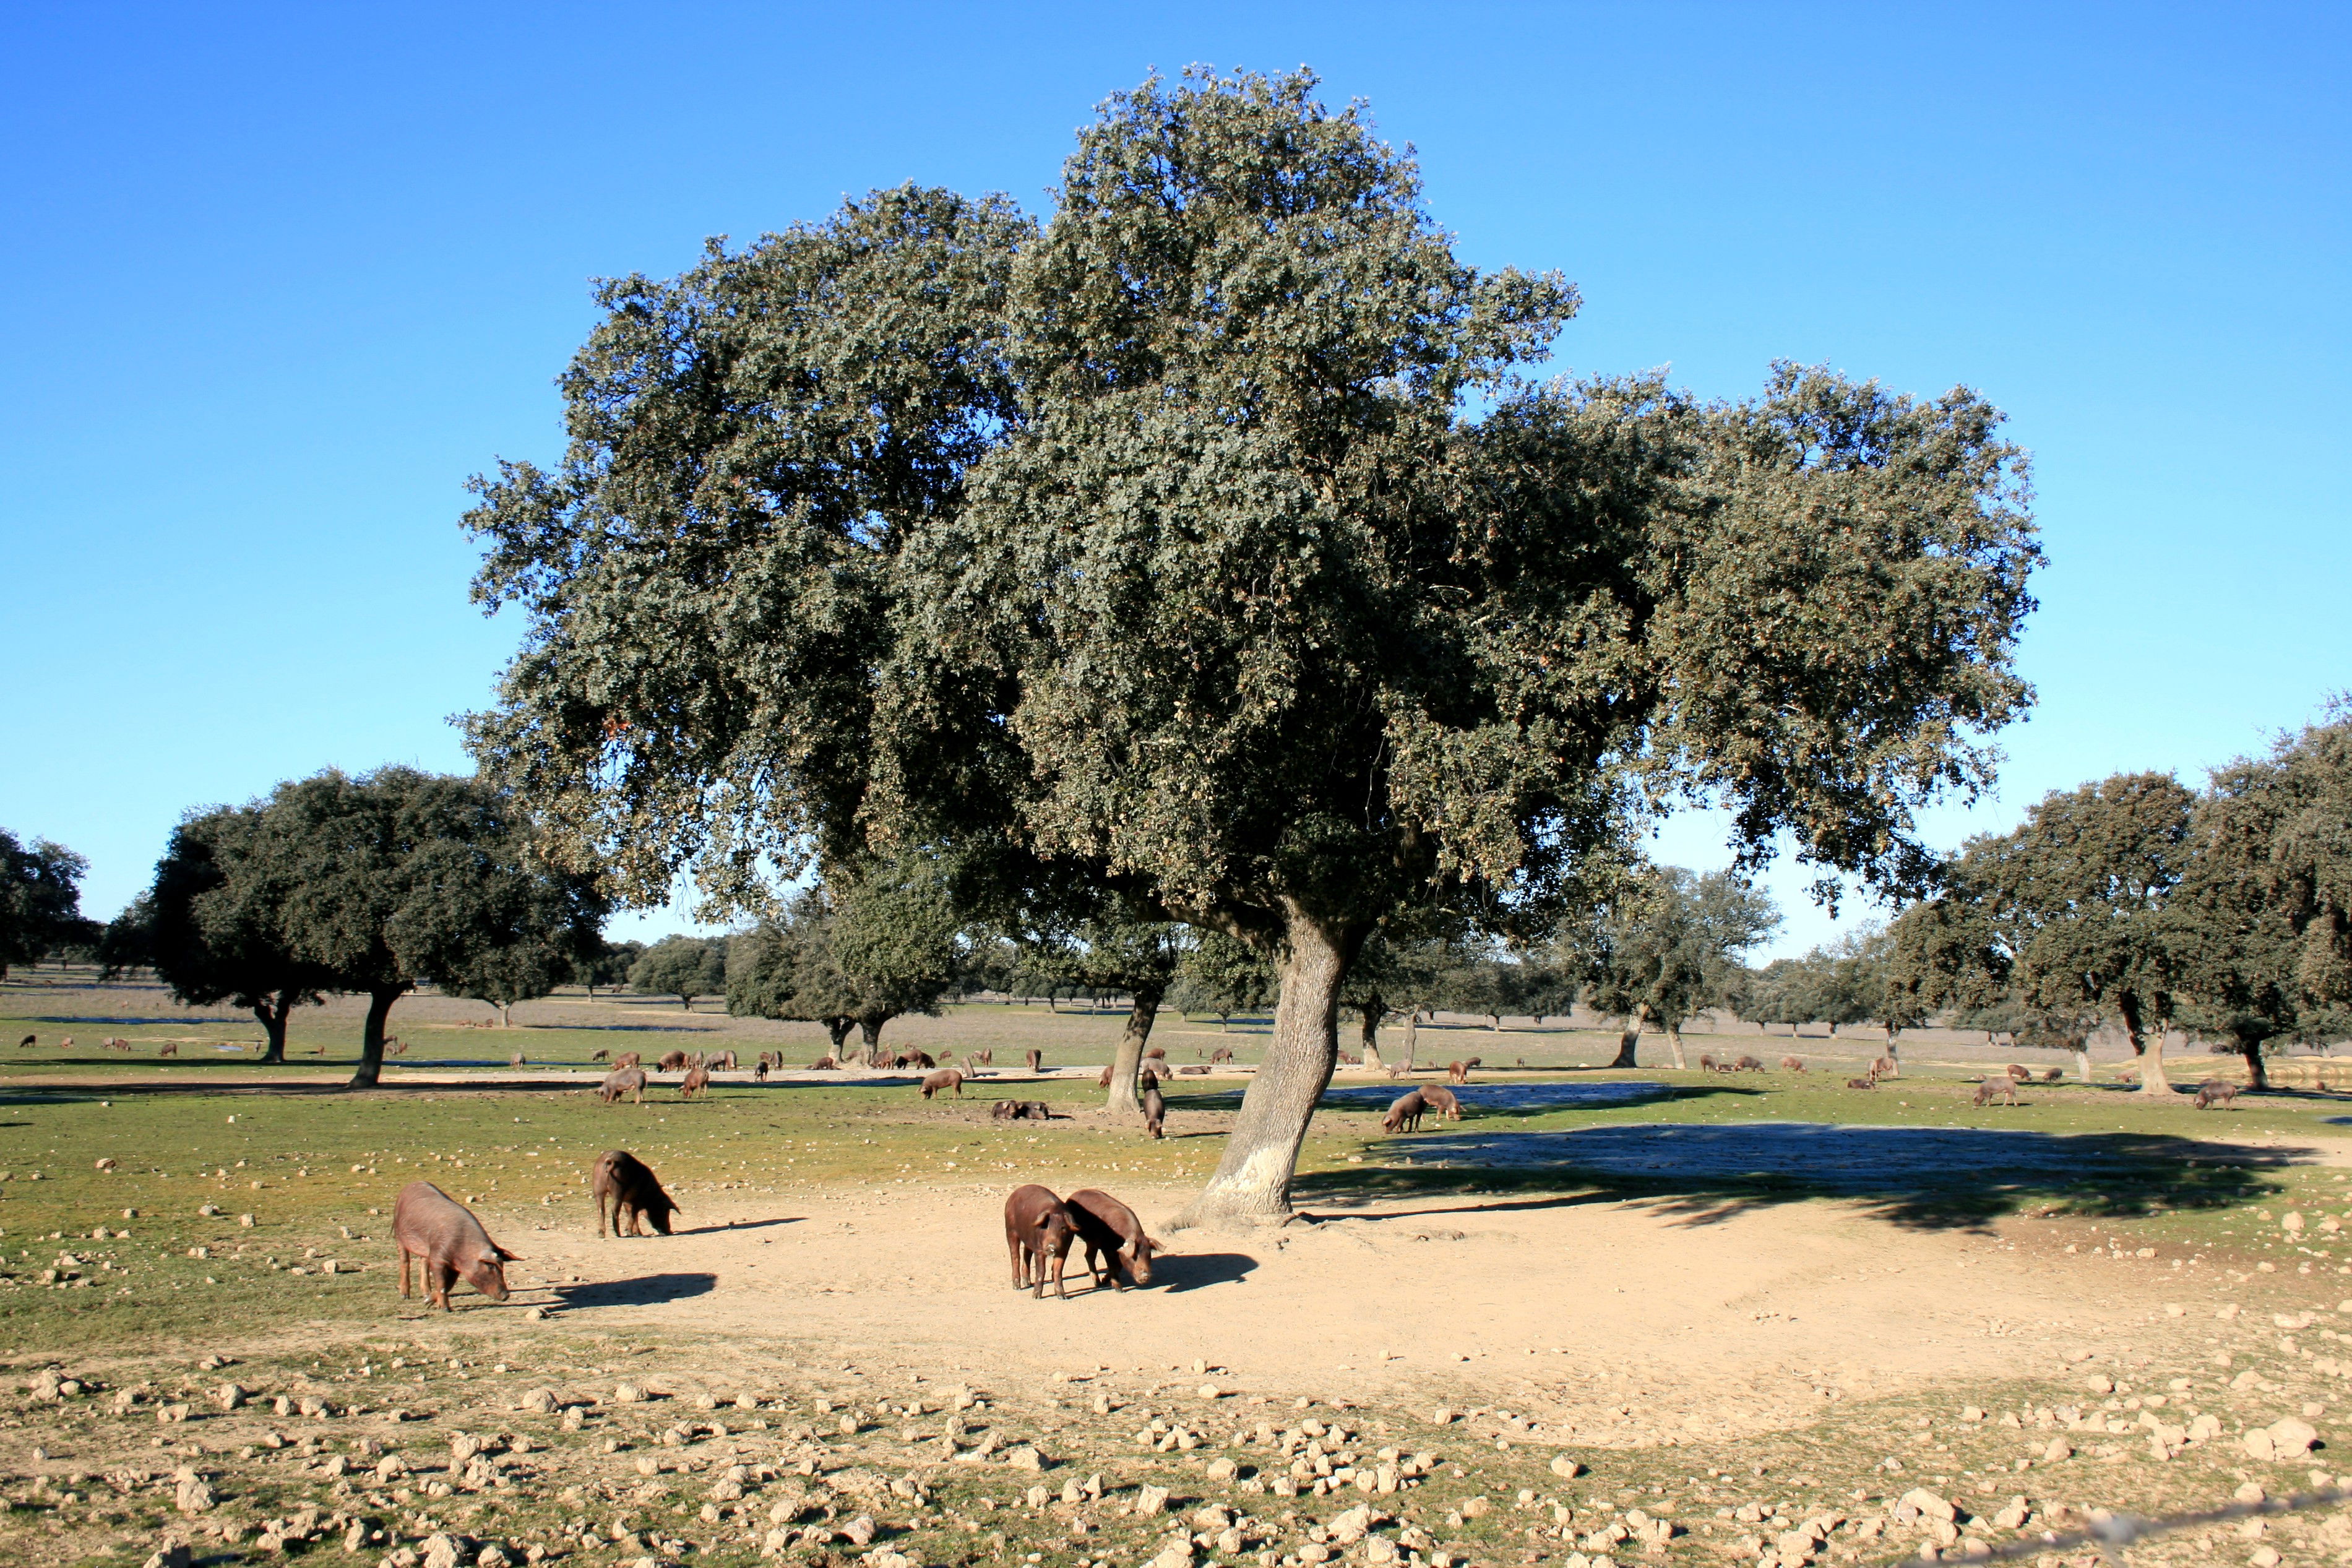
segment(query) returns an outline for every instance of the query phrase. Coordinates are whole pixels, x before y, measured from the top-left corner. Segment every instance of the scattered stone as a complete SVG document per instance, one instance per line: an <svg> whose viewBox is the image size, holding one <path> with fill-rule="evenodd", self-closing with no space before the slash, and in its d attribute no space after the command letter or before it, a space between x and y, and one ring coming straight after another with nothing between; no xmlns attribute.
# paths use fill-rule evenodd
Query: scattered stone
<svg viewBox="0 0 2352 1568"><path fill-rule="evenodd" d="M192 1471L183 1470L179 1475L175 1490L175 1508L184 1514L194 1514L208 1510L217 1505L217 1495L209 1484Z"/></svg>
<svg viewBox="0 0 2352 1568"><path fill-rule="evenodd" d="M1034 1447L1025 1446L1011 1449L1005 1456L1005 1462L1013 1468L1032 1470L1042 1470L1045 1467L1045 1460L1039 1450Z"/></svg>
<svg viewBox="0 0 2352 1568"><path fill-rule="evenodd" d="M2299 1458L2307 1454L2318 1436L2315 1431L2306 1421L2288 1415L2265 1427L2250 1430L2242 1437L2242 1445L2248 1457L2260 1460L2285 1461Z"/></svg>
<svg viewBox="0 0 2352 1568"><path fill-rule="evenodd" d="M2074 1454L2073 1447L2063 1437L2053 1437L2041 1457L2045 1463L2056 1463L2072 1458Z"/></svg>
<svg viewBox="0 0 2352 1568"><path fill-rule="evenodd" d="M870 1546L877 1531L876 1522L870 1514L859 1514L838 1527L838 1533L855 1546L861 1549Z"/></svg>
<svg viewBox="0 0 2352 1568"><path fill-rule="evenodd" d="M1440 1426L1449 1426L1456 1417L1455 1413L1449 1408L1440 1407L1432 1412L1431 1420L1433 1424Z"/></svg>
<svg viewBox="0 0 2352 1568"><path fill-rule="evenodd" d="M625 1384L616 1386L613 1398L614 1404L624 1405L638 1404L645 1401L644 1392L635 1385Z"/></svg>
<svg viewBox="0 0 2352 1568"><path fill-rule="evenodd" d="M1220 1481L1230 1481L1238 1474L1238 1466L1232 1458L1220 1457L1208 1463L1206 1473L1213 1479Z"/></svg>
<svg viewBox="0 0 2352 1568"><path fill-rule="evenodd" d="M1168 1488L1146 1484L1140 1487L1132 1504L1132 1512L1139 1516L1157 1515L1164 1511L1170 1492Z"/></svg>
<svg viewBox="0 0 2352 1568"><path fill-rule="evenodd" d="M2095 1373L2085 1380L2084 1387L2094 1394L2109 1394L2115 1390L2115 1383L2112 1377L2104 1373Z"/></svg>
<svg viewBox="0 0 2352 1568"><path fill-rule="evenodd" d="M1566 1455L1559 1455L1550 1461L1549 1468L1552 1473L1565 1479L1574 1479L1586 1473L1586 1468L1578 1461Z"/></svg>
<svg viewBox="0 0 2352 1568"><path fill-rule="evenodd" d="M215 1392L215 1402L222 1412L233 1412L241 1406L249 1396L248 1393L237 1384L229 1383L220 1385Z"/></svg>
<svg viewBox="0 0 2352 1568"><path fill-rule="evenodd" d="M527 1392L519 1403L519 1407L523 1410L540 1414L552 1413L557 1407L558 1400L552 1390L542 1387Z"/></svg>
<svg viewBox="0 0 2352 1568"><path fill-rule="evenodd" d="M143 1568L191 1568L194 1561L190 1547L186 1543L174 1540L167 1540L159 1550L146 1560Z"/></svg>

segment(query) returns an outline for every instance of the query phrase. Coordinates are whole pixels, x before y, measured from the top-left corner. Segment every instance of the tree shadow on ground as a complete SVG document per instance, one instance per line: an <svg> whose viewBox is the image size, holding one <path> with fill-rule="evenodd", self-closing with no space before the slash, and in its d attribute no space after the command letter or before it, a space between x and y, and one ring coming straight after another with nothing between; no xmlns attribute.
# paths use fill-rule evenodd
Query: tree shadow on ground
<svg viewBox="0 0 2352 1568"><path fill-rule="evenodd" d="M659 1274L615 1280L551 1287L551 1292L566 1309L583 1309L603 1307L659 1305L709 1294L717 1286L717 1275L705 1272Z"/></svg>
<svg viewBox="0 0 2352 1568"><path fill-rule="evenodd" d="M1979 1228L2006 1215L2054 1208L2080 1215L2131 1217L2156 1211L2218 1209L2265 1198L2284 1190L2272 1174L2316 1158L2318 1150L2215 1144L2176 1136L2121 1132L2066 1135L2024 1131L1853 1126L1813 1123L1616 1125L1562 1131L1465 1132L1417 1138L1391 1147L1412 1165L1311 1173L1299 1177L1293 1189L1299 1199L1355 1200L1521 1193L1530 1195L1507 1206L1549 1206L1596 1200L1643 1200L1685 1225L1713 1224L1776 1205L1822 1198L1847 1199L1872 1217L1911 1229ZM1460 1206L1485 1211L1499 1205L1482 1202Z"/></svg>

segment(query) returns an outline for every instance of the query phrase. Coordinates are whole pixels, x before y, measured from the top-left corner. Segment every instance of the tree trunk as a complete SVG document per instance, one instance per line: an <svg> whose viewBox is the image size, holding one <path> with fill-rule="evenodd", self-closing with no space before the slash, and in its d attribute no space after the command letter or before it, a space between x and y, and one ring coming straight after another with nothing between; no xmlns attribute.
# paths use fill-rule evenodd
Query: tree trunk
<svg viewBox="0 0 2352 1568"><path fill-rule="evenodd" d="M2086 1043L2074 1047L2076 1059L2080 1082L2091 1083L2093 1077L2090 1054Z"/></svg>
<svg viewBox="0 0 2352 1568"><path fill-rule="evenodd" d="M2266 1092L2269 1087L2262 1047L2263 1042L2259 1040L2240 1040L2240 1050L2248 1066L2251 1089L2259 1092Z"/></svg>
<svg viewBox="0 0 2352 1568"><path fill-rule="evenodd" d="M1419 1013L1416 1008L1406 1015L1403 1028L1403 1049L1402 1070L1409 1074L1413 1070L1417 1043L1417 1033L1419 1022Z"/></svg>
<svg viewBox="0 0 2352 1568"><path fill-rule="evenodd" d="M1368 999L1360 1012L1360 1046L1365 1067L1377 1069L1381 1065L1378 1044L1378 1025L1385 1011L1385 1005L1377 994Z"/></svg>
<svg viewBox="0 0 2352 1568"><path fill-rule="evenodd" d="M881 1066L879 1038L883 1025L887 1021L887 1016L866 1016L857 1019L865 1051L866 1064L868 1068Z"/></svg>
<svg viewBox="0 0 2352 1568"><path fill-rule="evenodd" d="M1139 1120L1140 1114L1136 1086L1140 1062L1160 1008L1162 992L1151 989L1139 989L1134 993L1129 1016L1116 1050L1105 1105L1106 1112L1131 1120Z"/></svg>
<svg viewBox="0 0 2352 1568"><path fill-rule="evenodd" d="M262 1062L266 1064L282 1064L285 1058L287 1026L292 1005L291 1001L281 997L273 1004L270 998L265 998L251 1008L265 1030L267 1043Z"/></svg>
<svg viewBox="0 0 2352 1568"><path fill-rule="evenodd" d="M511 1004L498 1004L500 1019L499 1026L503 1029L512 1027L510 1016L511 1008Z"/></svg>
<svg viewBox="0 0 2352 1568"><path fill-rule="evenodd" d="M822 1021L829 1035L829 1051L836 1062L840 1061L841 1049L854 1021L846 1017L833 1017Z"/></svg>
<svg viewBox="0 0 2352 1568"><path fill-rule="evenodd" d="M1675 1070L1687 1070L1687 1065L1678 1021L1669 1020L1664 1025Z"/></svg>
<svg viewBox="0 0 2352 1568"><path fill-rule="evenodd" d="M413 987L413 983L404 983L394 986L378 987L370 991L370 1003L363 1025L361 1061L347 1087L357 1089L375 1088L380 1080L385 1045L385 1026L394 1005Z"/></svg>
<svg viewBox="0 0 2352 1568"><path fill-rule="evenodd" d="M1490 1032L1499 1033L1499 1016L1494 1015L1489 1015L1490 1022Z"/></svg>
<svg viewBox="0 0 2352 1568"><path fill-rule="evenodd" d="M1369 927L1325 924L1286 900L1287 947L1272 1038L1247 1090L1216 1172L1202 1193L1176 1221L1178 1226L1280 1224L1292 1216L1289 1191L1300 1146L1337 1060L1338 991Z"/></svg>
<svg viewBox="0 0 2352 1568"><path fill-rule="evenodd" d="M1648 1016L1647 1006L1642 1006L1626 1017L1624 1026L1621 1033L1620 1048L1616 1058L1607 1066L1612 1068L1632 1068L1637 1067L1637 1047L1640 1031Z"/></svg>
<svg viewBox="0 0 2352 1568"><path fill-rule="evenodd" d="M2164 1052L2167 1029L2160 1026L2151 1034L2145 1029L2141 1005L2136 994L2126 990L2117 995L2117 1011L2136 1057L2141 1058L2140 1092L2168 1096L2175 1093L2167 1078Z"/></svg>
<svg viewBox="0 0 2352 1568"><path fill-rule="evenodd" d="M681 1000L682 1009L690 1012L692 1007L693 996L681 994Z"/></svg>

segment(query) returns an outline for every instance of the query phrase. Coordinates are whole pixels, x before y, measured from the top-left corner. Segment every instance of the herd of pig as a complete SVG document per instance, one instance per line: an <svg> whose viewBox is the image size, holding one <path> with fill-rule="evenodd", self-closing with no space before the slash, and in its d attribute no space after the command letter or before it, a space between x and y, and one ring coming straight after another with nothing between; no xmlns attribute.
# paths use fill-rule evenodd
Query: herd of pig
<svg viewBox="0 0 2352 1568"><path fill-rule="evenodd" d="M1087 1269L1096 1285L1125 1289L1121 1272L1138 1287L1150 1284L1152 1256L1165 1245L1150 1237L1130 1207L1100 1189L1086 1189L1063 1200L1043 1186L1026 1184L1006 1200L1005 1225L1016 1289L1029 1289L1040 1300L1049 1273L1059 1299L1066 1299L1063 1275L1073 1244L1084 1246ZM420 1180L404 1186L395 1201L393 1231L400 1254L400 1296L411 1299L413 1270L428 1305L450 1311L449 1292L460 1279L496 1303L509 1300L504 1265L520 1258L494 1241L473 1211L432 1183ZM598 1237L643 1237L651 1230L667 1237L679 1207L651 1168L626 1150L602 1153L593 1169L592 1194L598 1209Z"/></svg>

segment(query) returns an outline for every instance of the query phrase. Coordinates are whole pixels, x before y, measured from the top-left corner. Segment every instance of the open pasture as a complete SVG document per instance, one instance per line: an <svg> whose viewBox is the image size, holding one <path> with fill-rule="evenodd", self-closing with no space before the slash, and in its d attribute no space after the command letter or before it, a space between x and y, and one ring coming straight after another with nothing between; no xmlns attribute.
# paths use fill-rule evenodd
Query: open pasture
<svg viewBox="0 0 2352 1568"><path fill-rule="evenodd" d="M1033 1044L1075 1069L1107 1059L1117 1016L981 1005L895 1024L886 1040L996 1050L997 1078L927 1104L902 1078L719 1085L693 1103L658 1083L646 1105L606 1107L570 1077L455 1068L530 1036L532 1063L577 1068L607 1039L677 1041L691 1026L745 1052L745 1025L620 998L578 1016L644 1028L459 1029L428 996L395 1025L430 1069L364 1096L334 1089L356 1031L331 1007L302 1015L288 1067L83 1056L7 1061L0 1115L0 1355L19 1388L0 1425L11 1561L116 1562L171 1532L234 1563L307 1526L324 1546L359 1529L368 1562L449 1535L590 1563L740 1562L857 1554L830 1531L863 1518L908 1563L1143 1563L1168 1548L1171 1514L1134 1511L1143 1486L1170 1488L1198 1562L1299 1563L1355 1502L1393 1514L1403 1559L1722 1562L1815 1517L1823 1562L1892 1559L1935 1533L1895 1506L1914 1485L1949 1500L1975 1539L2015 1538L1992 1517L2021 1494L2032 1527L2062 1528L2084 1507L2210 1504L2251 1479L2276 1491L2332 1461L2251 1462L2238 1430L2305 1416L2326 1441L2336 1401L2352 1154L2334 1094L2285 1091L2203 1113L2101 1085L2032 1085L2017 1107L1970 1104L1978 1066L1955 1045L1906 1042L1906 1077L1864 1093L1839 1073L1601 1072L1613 1036L1424 1026L1423 1059L1528 1055L1530 1071L1472 1075L1461 1121L1382 1137L1387 1079L1341 1073L1307 1141L1297 1186L1310 1217L1273 1236L1166 1229L1214 1163L1244 1080L1174 1079L1164 1142L1101 1112L1090 1073L1035 1079L1004 1067ZM1171 1247L1148 1289L1098 1291L1073 1260L1067 1301L1010 1289L997 1209L1023 1181L1118 1193ZM460 1290L447 1317L397 1296L391 1200L419 1176L468 1202L518 1259L504 1306ZM675 1237L599 1242L586 1178L608 1147L646 1159L684 1206ZM13 1012L135 1016L121 994L11 990ZM2221 1532L2136 1553L2156 1563L2250 1549ZM1048 1100L1048 1122L992 1123L997 1096ZM218 1501L186 1516L173 1504L181 1468L200 1474ZM452 1458L453 1434L494 1437L495 1473ZM2267 1538L2324 1545L2335 1526L2305 1520ZM112 1033L207 1028L158 1014ZM1633 1513L1676 1531L1648 1552ZM2187 1405L2224 1428L2189 1443ZM44 1399L46 1371L89 1391ZM224 1379L258 1399L218 1409Z"/></svg>

